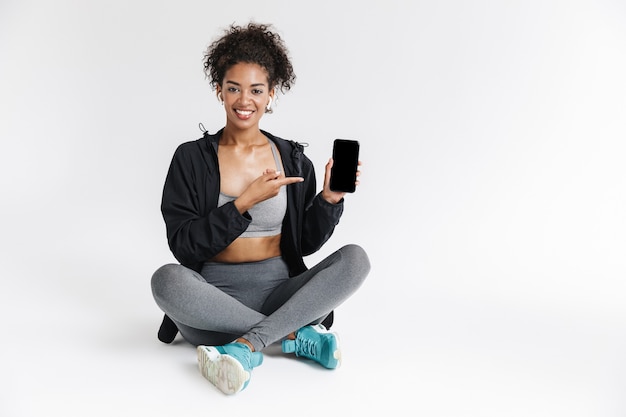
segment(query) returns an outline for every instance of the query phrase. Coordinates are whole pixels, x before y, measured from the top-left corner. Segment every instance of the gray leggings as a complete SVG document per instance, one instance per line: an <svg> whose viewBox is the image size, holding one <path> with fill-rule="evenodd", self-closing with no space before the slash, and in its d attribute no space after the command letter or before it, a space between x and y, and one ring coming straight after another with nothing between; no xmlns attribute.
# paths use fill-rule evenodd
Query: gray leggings
<svg viewBox="0 0 626 417"><path fill-rule="evenodd" d="M369 260L364 250L358 245L346 245L313 267L298 276L289 278L287 266L280 257L258 262L238 264L206 263L200 273L177 264L169 264L157 269L152 278L152 292L157 305L175 322L182 336L190 343L196 345L220 345L231 342L239 337L246 338L258 352L303 326L320 322L360 287L370 270Z"/></svg>

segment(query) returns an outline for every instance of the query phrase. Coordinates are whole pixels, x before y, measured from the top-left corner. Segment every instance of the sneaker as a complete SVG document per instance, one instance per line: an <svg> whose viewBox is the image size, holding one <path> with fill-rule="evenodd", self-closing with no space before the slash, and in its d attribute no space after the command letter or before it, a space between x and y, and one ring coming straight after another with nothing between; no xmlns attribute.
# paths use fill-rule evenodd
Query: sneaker
<svg viewBox="0 0 626 417"><path fill-rule="evenodd" d="M232 343L221 346L197 346L198 358L198 364L203 376L225 394L234 394L243 390L248 385L251 375L252 368L260 365L263 361L263 356L261 352L252 352L247 345L240 343Z"/></svg>
<svg viewBox="0 0 626 417"><path fill-rule="evenodd" d="M175 323L171 320L172 319L165 314L163 320L158 332L158 339L162 342L168 344L172 343L178 333L178 329Z"/></svg>
<svg viewBox="0 0 626 417"><path fill-rule="evenodd" d="M296 340L283 340L282 345L282 351L285 353L294 353L299 357L305 357L313 360L325 367L329 369L334 369L340 366L341 360L341 353L339 349L338 334L329 332L323 325L312 325L301 328L296 332Z"/></svg>

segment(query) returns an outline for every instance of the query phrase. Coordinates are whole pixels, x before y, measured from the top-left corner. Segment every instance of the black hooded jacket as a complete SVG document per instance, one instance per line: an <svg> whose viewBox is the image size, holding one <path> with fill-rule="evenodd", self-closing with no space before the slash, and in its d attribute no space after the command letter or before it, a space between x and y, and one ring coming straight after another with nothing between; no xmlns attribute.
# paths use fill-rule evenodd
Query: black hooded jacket
<svg viewBox="0 0 626 417"><path fill-rule="evenodd" d="M181 144L175 151L165 182L162 199L161 209L166 225L168 244L175 258L183 265L197 271L201 269L203 263L220 252L245 231L252 219L248 213L240 214L233 202L217 207L220 184L220 175L217 154L218 142L223 129L212 135L206 132L202 138ZM279 149L286 176L301 176L305 181L287 185L287 211L282 225L281 250L292 276L307 270L303 257L316 252L330 238L343 212L343 200L337 204L332 204L323 199L316 191L315 171L310 159L304 155L302 144L282 139L262 131Z"/></svg>

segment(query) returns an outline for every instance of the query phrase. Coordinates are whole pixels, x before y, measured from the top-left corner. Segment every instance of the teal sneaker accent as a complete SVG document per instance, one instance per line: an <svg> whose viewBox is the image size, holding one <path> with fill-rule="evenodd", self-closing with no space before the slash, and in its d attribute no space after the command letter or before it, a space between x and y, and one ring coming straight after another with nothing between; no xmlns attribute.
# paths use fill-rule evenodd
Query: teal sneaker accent
<svg viewBox="0 0 626 417"><path fill-rule="evenodd" d="M340 366L341 362L341 352L339 348L338 334L329 332L323 325L313 325L301 328L297 331L295 340L283 340L282 345L282 351L285 353L294 353L299 357L305 357L313 360L325 367L329 369L334 369Z"/></svg>
<svg viewBox="0 0 626 417"><path fill-rule="evenodd" d="M198 360L198 366L203 376L224 393L230 395L241 391L247 387L251 376L251 370L263 363L263 356L261 352L252 352L247 345L240 343L231 343L221 346L197 346Z"/></svg>

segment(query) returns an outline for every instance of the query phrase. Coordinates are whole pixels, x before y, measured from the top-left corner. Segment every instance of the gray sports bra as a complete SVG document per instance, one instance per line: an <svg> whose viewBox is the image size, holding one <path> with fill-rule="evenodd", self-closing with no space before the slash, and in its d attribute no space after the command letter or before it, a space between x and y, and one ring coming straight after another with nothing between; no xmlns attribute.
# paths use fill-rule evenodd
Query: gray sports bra
<svg viewBox="0 0 626 417"><path fill-rule="evenodd" d="M274 236L281 233L283 219L286 212L287 203L286 188L281 186L278 196L262 201L251 208L248 212L252 219L248 227L239 237L261 237ZM281 163L276 146L268 137L274 158L276 170L282 171ZM220 191L218 199L218 207L236 199L238 197L226 195Z"/></svg>

